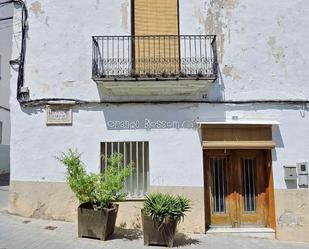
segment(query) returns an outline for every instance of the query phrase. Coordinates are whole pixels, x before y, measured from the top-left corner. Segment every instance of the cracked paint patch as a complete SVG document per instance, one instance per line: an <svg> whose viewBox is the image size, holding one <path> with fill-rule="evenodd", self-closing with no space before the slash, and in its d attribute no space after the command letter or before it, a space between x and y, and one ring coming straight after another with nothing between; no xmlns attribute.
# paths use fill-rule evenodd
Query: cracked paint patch
<svg viewBox="0 0 309 249"><path fill-rule="evenodd" d="M283 61L285 58L284 48L280 46L277 45L276 37L272 36L270 36L267 42L271 49L271 53L276 63L278 63L283 62Z"/></svg>
<svg viewBox="0 0 309 249"><path fill-rule="evenodd" d="M73 87L74 85L74 80L67 80L63 82L63 86L66 87Z"/></svg>
<svg viewBox="0 0 309 249"><path fill-rule="evenodd" d="M277 17L277 23L280 28L282 24L282 23L284 20L284 16L281 16Z"/></svg>
<svg viewBox="0 0 309 249"><path fill-rule="evenodd" d="M129 5L128 1L125 1L125 2L121 4L122 21L122 28L127 31L128 31L128 22L129 12L128 7L129 9Z"/></svg>
<svg viewBox="0 0 309 249"><path fill-rule="evenodd" d="M291 227L299 226L303 226L304 221L304 217L301 216L294 213L290 211L286 211L279 217L277 222L279 227L282 228L284 226L293 226Z"/></svg>
<svg viewBox="0 0 309 249"><path fill-rule="evenodd" d="M47 93L50 89L49 84L42 84L41 87L41 89L43 93Z"/></svg>
<svg viewBox="0 0 309 249"><path fill-rule="evenodd" d="M98 9L100 4L100 0L96 0L95 7L97 9Z"/></svg>
<svg viewBox="0 0 309 249"><path fill-rule="evenodd" d="M33 218L38 218L42 217L43 214L46 213L47 208L46 204L39 201L37 204L37 205L36 209L35 209L30 217Z"/></svg>
<svg viewBox="0 0 309 249"><path fill-rule="evenodd" d="M239 0L211 0L204 3L204 10L198 7L195 8L195 15L199 23L203 29L203 33L217 35L218 62L221 63L223 58L224 52L225 33L224 28L229 26L230 19L233 9L237 8L239 4ZM230 41L230 37L229 38Z"/></svg>
<svg viewBox="0 0 309 249"><path fill-rule="evenodd" d="M32 3L30 9L34 14L37 19L42 13L43 15L44 11L42 11L42 7L40 2L38 1L36 1Z"/></svg>
<svg viewBox="0 0 309 249"><path fill-rule="evenodd" d="M232 9L236 8L239 4L239 0L227 0L229 1L224 0L220 0L217 2L221 2L221 3L224 7L228 9Z"/></svg>
<svg viewBox="0 0 309 249"><path fill-rule="evenodd" d="M49 18L50 17L46 16L45 21L45 25L49 27Z"/></svg>
<svg viewBox="0 0 309 249"><path fill-rule="evenodd" d="M241 78L240 71L238 69L231 65L225 65L223 69L223 74L228 77L232 77L233 80L240 80Z"/></svg>

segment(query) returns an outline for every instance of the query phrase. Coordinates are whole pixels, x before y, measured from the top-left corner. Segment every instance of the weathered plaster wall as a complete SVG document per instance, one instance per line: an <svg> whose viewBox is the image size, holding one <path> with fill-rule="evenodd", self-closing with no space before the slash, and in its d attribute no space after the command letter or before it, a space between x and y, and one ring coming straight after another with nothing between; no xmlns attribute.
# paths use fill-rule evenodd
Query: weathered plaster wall
<svg viewBox="0 0 309 249"><path fill-rule="evenodd" d="M309 74L306 68L308 63L309 53L308 46L309 36L305 34L309 27L309 15L308 1L303 0L289 1L282 1L278 0L268 1L234 0L194 0L190 1L180 0L180 23L181 33L186 34L194 33L201 34L214 34L218 36L218 52L220 79L213 87L209 95L210 99L240 100L261 99L308 99L309 87L306 83Z"/></svg>
<svg viewBox="0 0 309 249"><path fill-rule="evenodd" d="M292 240L304 241L309 242L308 234L309 234L309 189L304 189L294 190L290 189L288 190L276 190L275 193L276 210L277 222L277 235L279 239Z"/></svg>
<svg viewBox="0 0 309 249"><path fill-rule="evenodd" d="M94 100L100 99L100 94L95 83L91 78L92 62L92 40L91 36L98 35L130 35L130 9L129 0L122 0L118 1L108 0L90 0L86 2L80 1L60 1L56 3L44 0L42 1L27 1L27 5L29 9L29 29L27 37L27 57L25 69L25 85L29 87L32 98L49 97L67 97ZM19 16L19 10L15 10L16 15ZM15 81L11 86L15 89Z"/></svg>
<svg viewBox="0 0 309 249"><path fill-rule="evenodd" d="M75 221L77 217L77 211L78 201L69 187L65 182L61 183L49 182L35 182L11 181L10 186L9 203L8 210L10 213L20 215L26 217L49 219L69 221Z"/></svg>
<svg viewBox="0 0 309 249"><path fill-rule="evenodd" d="M78 201L66 183L59 182L11 181L9 200L9 207L8 211L13 214L20 215L26 217L59 220L72 221L77 221L77 213ZM184 221L178 228L179 231L195 233L205 233L204 210L204 199L203 201L204 191L202 187L155 186L150 188L152 192L167 192L171 194L180 194L186 196L192 200L192 212L188 213ZM122 228L129 229L141 229L141 210L143 206L143 202L141 201L128 201L119 203L120 206L116 225Z"/></svg>
<svg viewBox="0 0 309 249"><path fill-rule="evenodd" d="M70 221L76 221L77 217L77 208L78 202L66 183L54 182L34 182L12 181L9 202L9 213L16 214L26 217L52 219ZM308 209L309 191L304 189L300 190L281 190L277 189L275 192L277 231L277 238L287 240L308 241L309 215ZM188 213L184 221L178 228L178 230L184 232L201 233L205 232L204 205L204 193L202 187L170 187L158 186L151 188L151 191L159 191L184 195L190 198L193 203L193 207L192 212ZM141 222L140 211L144 204L140 201L130 201L119 203L120 207L117 219L117 226L127 229L141 229Z"/></svg>
<svg viewBox="0 0 309 249"><path fill-rule="evenodd" d="M214 34L218 36L218 49L220 77L218 81L213 84L208 95L208 100L297 99L308 99L309 91L309 85L305 82L309 75L307 68L309 53L309 37L305 35L309 25L309 2L302 0L291 1L211 0L207 1L199 0L180 0L180 34ZM88 100L129 99L167 99L163 97L131 97L127 96L113 97L102 87L98 87L91 79L91 35L130 35L130 0L113 1L109 0L91 0L86 3L81 1L63 1L55 3L45 0L31 0L27 2L29 10L29 28L27 42L27 57L25 71L25 85L30 87L31 98L52 97L70 97ZM168 99L181 99L202 100L202 94L195 96L175 96ZM12 87L15 93L15 81Z"/></svg>

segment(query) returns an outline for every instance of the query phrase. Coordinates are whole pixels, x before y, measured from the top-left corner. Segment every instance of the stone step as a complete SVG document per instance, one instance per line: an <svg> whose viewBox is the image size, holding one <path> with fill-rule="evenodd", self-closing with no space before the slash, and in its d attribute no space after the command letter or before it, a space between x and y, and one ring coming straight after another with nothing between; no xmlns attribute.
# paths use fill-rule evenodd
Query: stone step
<svg viewBox="0 0 309 249"><path fill-rule="evenodd" d="M206 234L234 236L250 237L255 238L275 239L275 230L274 230L270 228L254 228L250 227L242 228L220 228L214 227L209 229L206 233Z"/></svg>

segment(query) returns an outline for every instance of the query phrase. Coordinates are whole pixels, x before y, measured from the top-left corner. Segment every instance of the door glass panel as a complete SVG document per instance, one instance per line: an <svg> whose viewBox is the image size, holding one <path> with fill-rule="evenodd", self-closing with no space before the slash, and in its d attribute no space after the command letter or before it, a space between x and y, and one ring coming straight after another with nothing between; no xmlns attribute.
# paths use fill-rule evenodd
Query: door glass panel
<svg viewBox="0 0 309 249"><path fill-rule="evenodd" d="M226 169L226 158L212 158L210 162L211 164L213 175L212 173L213 180L212 178L213 186L212 190L213 192L212 194L213 198L213 209L214 213L225 213L226 209L225 199L226 193L225 179Z"/></svg>
<svg viewBox="0 0 309 249"><path fill-rule="evenodd" d="M253 159L242 159L242 169L243 177L244 205L244 211L247 212L254 212L256 211L256 207L255 180L255 160Z"/></svg>

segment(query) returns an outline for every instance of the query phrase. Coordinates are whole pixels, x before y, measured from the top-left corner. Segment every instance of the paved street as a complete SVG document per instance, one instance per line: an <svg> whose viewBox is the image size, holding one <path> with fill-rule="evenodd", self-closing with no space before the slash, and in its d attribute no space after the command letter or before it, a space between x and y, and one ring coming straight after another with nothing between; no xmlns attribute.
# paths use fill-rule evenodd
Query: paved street
<svg viewBox="0 0 309 249"><path fill-rule="evenodd" d="M0 249L59 249L63 248L68 249L84 249L111 248L115 249L120 248L133 249L144 248L140 232L132 230L123 230L117 229L115 235L108 241L103 242L98 240L82 239L77 238L77 227L75 223L69 223L65 222L41 220L24 218L16 216L9 215L6 210L8 191L8 187L0 178ZM309 244L303 243L281 242L274 240L245 238L220 236L216 235L183 235L177 234L176 246L183 248L198 248L217 249L221 248L228 249L242 249L246 248L255 249L309 249Z"/></svg>

